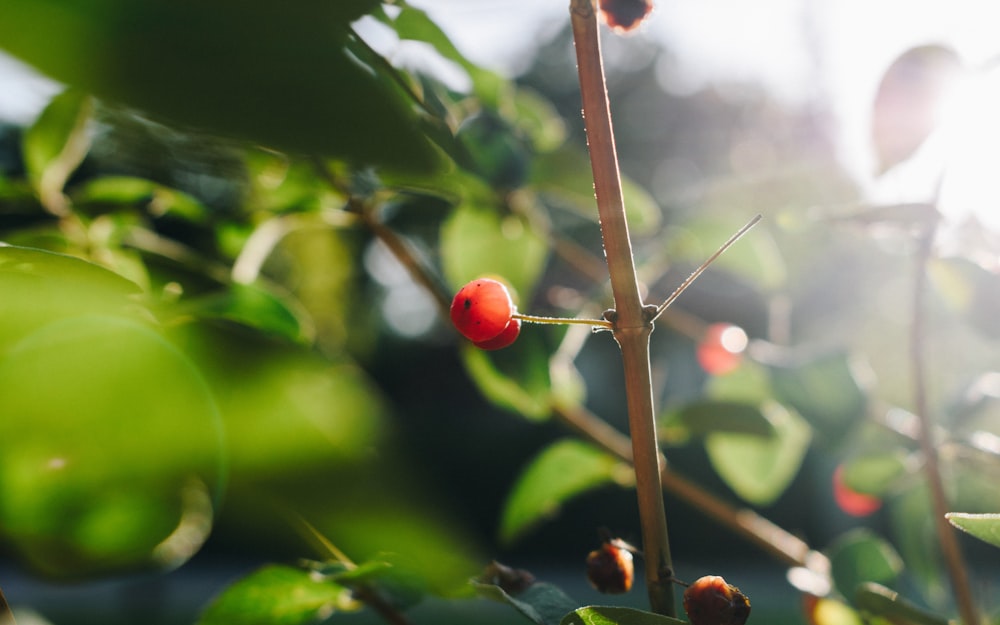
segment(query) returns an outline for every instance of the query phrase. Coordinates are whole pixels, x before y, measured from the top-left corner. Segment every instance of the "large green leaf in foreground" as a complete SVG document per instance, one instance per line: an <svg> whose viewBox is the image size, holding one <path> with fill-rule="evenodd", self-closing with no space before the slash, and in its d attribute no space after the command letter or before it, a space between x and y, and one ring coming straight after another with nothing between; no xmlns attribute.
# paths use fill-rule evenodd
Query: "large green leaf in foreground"
<svg viewBox="0 0 1000 625"><path fill-rule="evenodd" d="M385 165L413 171L431 171L439 162L434 149L419 130L411 99L398 85L385 63L351 35L350 23L379 4L376 0L288 0L279 3L254 0L8 0L0 4L0 47L60 81L105 98L206 132L248 139L281 149L332 156L366 164Z"/></svg>

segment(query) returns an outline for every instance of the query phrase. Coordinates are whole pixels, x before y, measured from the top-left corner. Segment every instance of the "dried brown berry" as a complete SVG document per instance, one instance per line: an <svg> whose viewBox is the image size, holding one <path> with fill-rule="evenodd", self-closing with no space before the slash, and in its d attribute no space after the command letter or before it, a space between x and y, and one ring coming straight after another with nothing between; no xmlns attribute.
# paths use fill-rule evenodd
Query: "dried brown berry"
<svg viewBox="0 0 1000 625"><path fill-rule="evenodd" d="M750 614L750 601L737 587L727 583L721 576L710 575L699 578L684 591L683 605L692 625L743 625Z"/></svg>
<svg viewBox="0 0 1000 625"><path fill-rule="evenodd" d="M653 7L652 0L600 0L599 5L601 14L608 26L617 32L628 32L637 27L651 12Z"/></svg>
<svg viewBox="0 0 1000 625"><path fill-rule="evenodd" d="M590 552L586 560L588 580L595 589L602 593L609 594L620 594L628 592L631 588L634 580L634 571L633 556L627 543L618 539L607 540L599 549Z"/></svg>

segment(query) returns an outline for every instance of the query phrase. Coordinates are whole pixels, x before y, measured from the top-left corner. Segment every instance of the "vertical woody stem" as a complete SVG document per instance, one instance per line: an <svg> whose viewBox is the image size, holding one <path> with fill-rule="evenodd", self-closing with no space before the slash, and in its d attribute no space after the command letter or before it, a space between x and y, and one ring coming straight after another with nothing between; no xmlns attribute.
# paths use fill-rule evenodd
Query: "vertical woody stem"
<svg viewBox="0 0 1000 625"><path fill-rule="evenodd" d="M967 625L978 625L980 621L970 589L968 571L954 530L949 524L945 516L949 509L942 478L934 433L934 424L931 418L927 397L926 351L925 347L926 313L924 301L927 284L927 263L931 255L936 227L932 226L921 235L916 259L913 301L914 306L911 333L911 358L913 369L914 391L914 408L920 422L919 437L920 445L924 458L924 470L930 492L935 528L961 620Z"/></svg>
<svg viewBox="0 0 1000 625"><path fill-rule="evenodd" d="M653 329L651 312L645 311L640 296L626 219L600 47L597 16L592 0L571 0L570 8L582 95L583 109L603 239L616 310L613 333L622 351L638 501L645 559L645 576L651 607L654 612L671 616L676 614L672 578L672 568L660 476L660 456L656 437L649 355L649 336Z"/></svg>

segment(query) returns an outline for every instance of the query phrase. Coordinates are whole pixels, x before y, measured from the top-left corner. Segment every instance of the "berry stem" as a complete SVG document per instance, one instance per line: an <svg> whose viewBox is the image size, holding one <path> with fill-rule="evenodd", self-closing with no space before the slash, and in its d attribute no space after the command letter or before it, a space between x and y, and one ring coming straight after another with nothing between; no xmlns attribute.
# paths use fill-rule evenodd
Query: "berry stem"
<svg viewBox="0 0 1000 625"><path fill-rule="evenodd" d="M649 354L649 338L653 326L641 300L626 218L601 52L597 16L593 0L570 0L570 14L578 66L584 117L604 246L616 312L612 330L622 352L639 513L642 530L646 585L652 611L674 617L676 610L673 586L669 579L672 566L660 475L660 455L656 436Z"/></svg>
<svg viewBox="0 0 1000 625"><path fill-rule="evenodd" d="M511 317L528 323L543 324L576 325L585 325L599 327L607 329L613 329L613 324L605 320L573 318L551 317L522 314L523 313L514 313Z"/></svg>

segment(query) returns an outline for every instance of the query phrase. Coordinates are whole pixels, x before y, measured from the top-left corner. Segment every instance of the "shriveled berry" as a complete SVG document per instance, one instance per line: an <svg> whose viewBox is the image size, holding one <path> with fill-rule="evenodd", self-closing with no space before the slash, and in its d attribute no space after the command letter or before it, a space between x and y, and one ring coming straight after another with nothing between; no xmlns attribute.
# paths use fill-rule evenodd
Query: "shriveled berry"
<svg viewBox="0 0 1000 625"><path fill-rule="evenodd" d="M653 7L652 0L600 0L599 5L601 14L608 25L617 32L628 32L635 28L649 15Z"/></svg>
<svg viewBox="0 0 1000 625"><path fill-rule="evenodd" d="M474 343L478 348L485 350L496 350L504 348L510 345L516 340L519 335L521 324L521 319L511 319L506 328L500 334L493 338L488 340Z"/></svg>
<svg viewBox="0 0 1000 625"><path fill-rule="evenodd" d="M699 578L684 591L683 605L692 625L744 625L750 613L750 601L737 587L727 583L721 576L710 575Z"/></svg>
<svg viewBox="0 0 1000 625"><path fill-rule="evenodd" d="M510 324L515 309L510 295L506 287L498 281L486 278L481 278L464 285L454 297L450 310L450 317L457 330L474 343L486 342L500 335Z"/></svg>
<svg viewBox="0 0 1000 625"><path fill-rule="evenodd" d="M590 552L586 560L588 580L595 589L602 593L609 594L620 594L628 592L631 588L634 580L634 572L633 555L623 542L616 539L604 543L601 548Z"/></svg>

